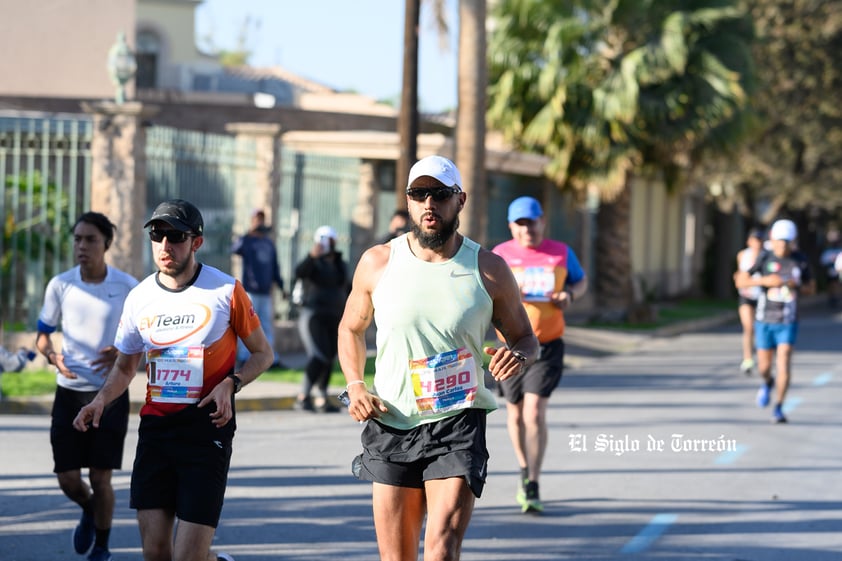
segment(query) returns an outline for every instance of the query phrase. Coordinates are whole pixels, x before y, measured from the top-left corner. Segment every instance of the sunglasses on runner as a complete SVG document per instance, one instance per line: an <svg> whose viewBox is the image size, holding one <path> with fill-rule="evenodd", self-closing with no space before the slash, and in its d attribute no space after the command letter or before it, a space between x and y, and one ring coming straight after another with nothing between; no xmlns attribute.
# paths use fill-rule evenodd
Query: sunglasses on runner
<svg viewBox="0 0 842 561"><path fill-rule="evenodd" d="M411 200L418 202L424 202L428 197L432 197L433 201L438 202L448 201L453 195L460 191L452 187L437 187L435 188L413 188L407 189L406 194Z"/></svg>
<svg viewBox="0 0 842 561"><path fill-rule="evenodd" d="M190 233L177 230L149 230L149 236L150 240L159 244L165 237L170 243L177 244L182 243L191 237Z"/></svg>

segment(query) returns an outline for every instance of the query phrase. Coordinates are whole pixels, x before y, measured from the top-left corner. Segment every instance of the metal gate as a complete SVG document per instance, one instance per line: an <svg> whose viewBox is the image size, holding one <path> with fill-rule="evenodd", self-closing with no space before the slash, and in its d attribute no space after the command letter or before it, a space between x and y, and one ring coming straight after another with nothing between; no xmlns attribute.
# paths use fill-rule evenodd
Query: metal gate
<svg viewBox="0 0 842 561"><path fill-rule="evenodd" d="M82 115L62 115L14 112L0 115L0 177L3 195L0 200L3 229L0 245L1 264L0 273L0 319L5 327L15 330L35 327L47 281L54 275L74 265L70 229L77 216L90 207L89 190L91 174L91 156L92 120Z"/></svg>
<svg viewBox="0 0 842 561"><path fill-rule="evenodd" d="M230 273L232 268L230 250L236 218L236 187L254 185L257 161L254 142L226 135L180 130L167 127L151 127L147 132L146 152L147 164L147 207L145 216L149 216L158 203L169 198L182 198L190 201L201 209L205 224L204 235L205 240L198 256L201 261ZM148 244L144 244L144 261L146 269L151 272L155 269Z"/></svg>
<svg viewBox="0 0 842 561"><path fill-rule="evenodd" d="M276 232L281 274L290 289L295 267L309 252L314 242L313 236L317 228L323 225L331 225L338 234L337 246L352 269L354 264L350 260L352 214L356 201L360 178L360 159L309 154L284 152L282 158L282 169L280 191L280 205L276 213Z"/></svg>

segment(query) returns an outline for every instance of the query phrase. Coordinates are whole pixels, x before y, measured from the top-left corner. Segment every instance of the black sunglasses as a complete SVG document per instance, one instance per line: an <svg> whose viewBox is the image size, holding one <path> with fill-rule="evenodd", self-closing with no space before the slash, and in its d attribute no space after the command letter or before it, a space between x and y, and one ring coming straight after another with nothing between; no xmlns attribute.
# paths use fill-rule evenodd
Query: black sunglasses
<svg viewBox="0 0 842 561"><path fill-rule="evenodd" d="M182 243L191 237L191 233L177 230L149 230L149 236L150 240L157 243L161 242L165 237L170 243L177 244Z"/></svg>
<svg viewBox="0 0 842 561"><path fill-rule="evenodd" d="M418 202L424 202L429 196L436 202L441 202L449 200L453 195L459 193L458 189L451 187L438 187L434 188L413 188L407 189L406 194L411 199Z"/></svg>

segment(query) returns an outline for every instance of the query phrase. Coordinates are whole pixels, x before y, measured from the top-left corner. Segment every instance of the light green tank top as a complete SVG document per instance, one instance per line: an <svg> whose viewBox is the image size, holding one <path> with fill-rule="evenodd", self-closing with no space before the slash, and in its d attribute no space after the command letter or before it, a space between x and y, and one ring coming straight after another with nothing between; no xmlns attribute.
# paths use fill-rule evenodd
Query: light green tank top
<svg viewBox="0 0 842 561"><path fill-rule="evenodd" d="M406 429L458 414L466 408L493 410L497 407L495 395L484 385L483 344L490 325L493 305L480 276L478 264L479 245L466 237L453 259L439 263L429 263L414 257L405 234L391 241L391 255L384 272L372 294L377 347L375 378L372 391L384 401L390 411L379 418L382 423L400 429Z"/></svg>

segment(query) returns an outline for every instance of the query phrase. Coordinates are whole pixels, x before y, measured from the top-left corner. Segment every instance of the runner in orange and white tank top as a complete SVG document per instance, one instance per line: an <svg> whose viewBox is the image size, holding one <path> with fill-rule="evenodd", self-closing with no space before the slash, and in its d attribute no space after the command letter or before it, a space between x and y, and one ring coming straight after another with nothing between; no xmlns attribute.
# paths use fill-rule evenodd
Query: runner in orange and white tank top
<svg viewBox="0 0 842 561"><path fill-rule="evenodd" d="M203 244L203 219L198 209L187 201L176 199L160 203L147 223L157 272L143 280L127 297L115 342L119 354L106 382L96 398L78 413L73 426L79 431L97 430L105 407L128 387L144 357L148 379L146 401L142 408L136 457L132 473L130 504L137 512L145 558L162 557L177 559L189 549L208 559L233 559L227 554L212 554L210 548L221 513L236 426L234 394L271 365L274 355L243 286L235 278L196 260L196 252ZM237 340L241 339L251 354L239 371L235 371Z"/></svg>

